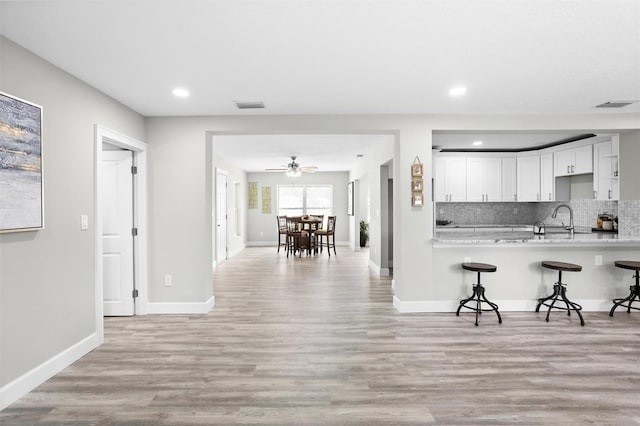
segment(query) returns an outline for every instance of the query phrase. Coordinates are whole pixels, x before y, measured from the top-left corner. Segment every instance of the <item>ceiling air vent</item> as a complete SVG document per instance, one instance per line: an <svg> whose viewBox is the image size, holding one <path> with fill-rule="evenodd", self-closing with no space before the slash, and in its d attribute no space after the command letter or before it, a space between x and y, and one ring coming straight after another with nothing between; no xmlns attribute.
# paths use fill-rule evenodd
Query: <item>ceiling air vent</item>
<svg viewBox="0 0 640 426"><path fill-rule="evenodd" d="M264 109L265 107L264 102L252 102L234 101L234 103L237 107L239 109Z"/></svg>
<svg viewBox="0 0 640 426"><path fill-rule="evenodd" d="M638 101L628 100L619 100L615 101L610 101L596 106L596 108L621 108L637 102Z"/></svg>

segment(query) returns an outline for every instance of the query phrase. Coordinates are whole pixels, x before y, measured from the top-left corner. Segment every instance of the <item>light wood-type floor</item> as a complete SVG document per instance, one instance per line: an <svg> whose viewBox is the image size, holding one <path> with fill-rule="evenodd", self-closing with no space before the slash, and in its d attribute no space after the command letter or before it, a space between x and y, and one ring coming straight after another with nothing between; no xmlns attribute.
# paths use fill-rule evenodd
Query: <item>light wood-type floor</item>
<svg viewBox="0 0 640 426"><path fill-rule="evenodd" d="M0 413L1 425L39 424L158 425L199 424L359 424L420 424L491 425L536 424L561 425L585 424L640 425L640 312L629 314L620 310L612 320L606 313L585 313L586 327L580 327L576 317L555 313L547 324L541 312L503 313L504 324L498 325L493 313L483 313L479 327L474 326L471 312L458 318L453 314L399 314L392 306L391 281L369 274L367 252L355 253L339 247L337 256L287 258L272 248L250 248L219 266L215 273L216 307L207 315L144 316L133 318L106 318L106 343ZM487 293L492 296L488 278Z"/></svg>

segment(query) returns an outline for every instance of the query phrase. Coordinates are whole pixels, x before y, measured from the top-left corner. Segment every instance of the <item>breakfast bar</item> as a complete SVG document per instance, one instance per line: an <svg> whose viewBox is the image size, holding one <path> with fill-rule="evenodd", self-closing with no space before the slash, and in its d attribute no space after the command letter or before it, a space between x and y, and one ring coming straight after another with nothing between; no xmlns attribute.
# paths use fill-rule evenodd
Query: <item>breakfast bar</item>
<svg viewBox="0 0 640 426"><path fill-rule="evenodd" d="M534 235L532 227L517 225L496 225L488 226L477 225L454 227L437 227L432 243L433 247L432 273L434 286L431 300L437 301L434 310L455 312L459 300L465 297L471 282L471 276L460 273L460 262L483 262L497 265L498 271L490 276L491 295L502 311L534 311L538 299L549 294L557 277L552 271L542 269L541 262L553 260L583 265L583 272L578 276L568 277L572 295L583 308L583 312L596 311L608 311L612 305L612 299L627 296L631 275L615 267L614 262L620 260L636 260L640 258L640 238L626 238L614 233L592 232L587 228L576 228L573 234L562 228L547 229L544 235Z"/></svg>

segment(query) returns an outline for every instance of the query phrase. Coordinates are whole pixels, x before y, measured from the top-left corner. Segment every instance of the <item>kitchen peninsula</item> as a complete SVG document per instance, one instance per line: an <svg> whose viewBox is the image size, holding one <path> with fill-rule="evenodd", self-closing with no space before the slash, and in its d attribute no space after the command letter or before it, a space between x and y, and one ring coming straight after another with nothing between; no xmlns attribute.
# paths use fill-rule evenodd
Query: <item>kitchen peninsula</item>
<svg viewBox="0 0 640 426"><path fill-rule="evenodd" d="M533 315L543 315L534 313L537 299L549 295L557 278L557 273L541 268L541 262L552 260L582 265L582 272L567 272L565 279L573 299L583 306L588 324L588 311L608 311L612 305L612 299L626 296L632 279L630 274L614 266L615 260L640 260L639 203L636 197L622 197L619 189L625 185L624 170L618 171L618 137L614 137L609 141L598 139L592 144L587 140L534 152L514 153L434 153L434 231L431 242L433 249L433 283L428 311L455 312L459 300L466 297L475 276L462 270L460 264L464 262L481 262L496 265L498 270L486 278L485 286L502 311L531 311ZM592 232L602 212L619 218L619 232ZM534 234L533 224L542 222L547 230L542 236ZM628 194L635 194L635 182L630 184ZM575 220L574 233L566 230ZM496 164L482 168L478 163ZM569 205L568 209L558 209L563 204Z"/></svg>

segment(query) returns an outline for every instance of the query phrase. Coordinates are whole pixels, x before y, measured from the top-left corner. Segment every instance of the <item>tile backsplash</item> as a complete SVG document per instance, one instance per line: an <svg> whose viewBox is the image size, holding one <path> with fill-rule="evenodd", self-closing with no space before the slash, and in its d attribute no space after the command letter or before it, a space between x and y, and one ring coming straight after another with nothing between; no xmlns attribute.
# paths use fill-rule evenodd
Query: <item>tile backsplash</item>
<svg viewBox="0 0 640 426"><path fill-rule="evenodd" d="M465 202L457 203L448 203L438 202L436 206L436 218L450 220L459 225L487 225L491 224L530 225L539 220L551 225L569 224L569 213L567 209L560 209L556 219L551 218L552 211L562 202L506 202L492 203L488 202L478 203ZM606 212L614 216L618 215L618 201L597 201L588 199L586 200L573 200L567 203L571 206L574 212L574 225L580 227L596 227L598 214ZM620 213L620 232L626 231L631 235L640 236L640 218L640 201L629 202L625 201Z"/></svg>
<svg viewBox="0 0 640 426"><path fill-rule="evenodd" d="M640 237L640 200L627 200L619 202L619 237L621 238Z"/></svg>

